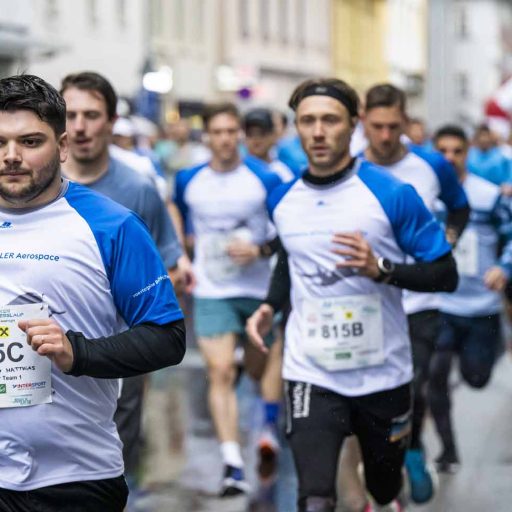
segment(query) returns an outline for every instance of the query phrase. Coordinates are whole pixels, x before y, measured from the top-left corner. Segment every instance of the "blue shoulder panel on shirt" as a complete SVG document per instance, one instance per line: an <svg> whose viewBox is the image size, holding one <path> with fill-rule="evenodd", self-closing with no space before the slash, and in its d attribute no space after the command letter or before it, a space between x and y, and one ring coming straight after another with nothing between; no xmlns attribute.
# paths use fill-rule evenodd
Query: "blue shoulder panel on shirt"
<svg viewBox="0 0 512 512"><path fill-rule="evenodd" d="M297 177L292 180L277 187L268 195L266 203L269 216L273 221L273 216L275 209L279 203L287 193L293 186L302 177Z"/></svg>
<svg viewBox="0 0 512 512"><path fill-rule="evenodd" d="M461 185L458 180L455 169L451 163L446 160L442 154L436 151L429 150L423 147L411 144L407 146L411 152L428 163L435 173L439 182L441 191L439 199L444 203L449 211L456 210L468 206L468 201L465 193Z"/></svg>
<svg viewBox="0 0 512 512"><path fill-rule="evenodd" d="M74 183L70 183L65 198L70 206L86 221L94 236L110 283L111 293L116 307L128 326L132 326L147 322L162 325L183 318L168 275L157 249L143 221L134 213L104 196Z"/></svg>
<svg viewBox="0 0 512 512"><path fill-rule="evenodd" d="M190 182L197 174L201 170L209 165L209 161L191 168L179 170L177 174L176 173L173 200L178 208L186 224L188 209L184 197L186 188Z"/></svg>
<svg viewBox="0 0 512 512"><path fill-rule="evenodd" d="M361 164L358 176L374 195L380 203L390 222L397 242L402 251L420 261L433 261L450 252L451 248L447 241L442 227L435 219L413 187L398 180L382 169L366 161Z"/></svg>
<svg viewBox="0 0 512 512"><path fill-rule="evenodd" d="M250 155L244 158L243 163L259 178L266 190L267 196L277 187L282 184L282 182L278 175L271 170L265 162L258 158Z"/></svg>

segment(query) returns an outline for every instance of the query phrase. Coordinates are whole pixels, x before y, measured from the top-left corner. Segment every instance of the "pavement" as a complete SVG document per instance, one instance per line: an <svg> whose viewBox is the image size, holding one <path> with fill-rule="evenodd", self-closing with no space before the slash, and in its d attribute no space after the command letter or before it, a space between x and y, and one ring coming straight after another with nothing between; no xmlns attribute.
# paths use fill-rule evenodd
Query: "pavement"
<svg viewBox="0 0 512 512"><path fill-rule="evenodd" d="M284 469L278 490L272 489L280 504L276 509L262 493L254 492L249 498L241 497L222 500L216 497L222 469L219 453L205 401L206 379L196 354L192 354L181 370L164 371L153 377L148 396L146 431L148 457L143 478L144 494L135 496L129 512L268 512L294 512L294 476ZM491 383L483 390L472 390L460 383L454 390L454 418L462 462L460 470L456 475L441 475L437 496L431 503L421 506L410 506L406 509L411 512L511 512L512 506L512 357L506 353L498 363ZM256 433L261 420L255 388L249 380L241 383L241 428L249 480L256 489L254 446ZM431 421L427 420L425 436L428 457L431 461L438 453L440 448Z"/></svg>

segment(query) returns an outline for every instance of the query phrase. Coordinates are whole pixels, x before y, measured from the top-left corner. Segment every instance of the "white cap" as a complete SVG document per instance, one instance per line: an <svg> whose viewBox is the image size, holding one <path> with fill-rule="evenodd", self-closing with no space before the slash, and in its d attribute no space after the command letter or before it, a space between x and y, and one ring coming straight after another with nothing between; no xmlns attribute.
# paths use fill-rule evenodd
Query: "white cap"
<svg viewBox="0 0 512 512"><path fill-rule="evenodd" d="M133 123L130 119L121 117L116 120L116 121L113 127L113 134L128 137L133 137L135 134L135 127Z"/></svg>

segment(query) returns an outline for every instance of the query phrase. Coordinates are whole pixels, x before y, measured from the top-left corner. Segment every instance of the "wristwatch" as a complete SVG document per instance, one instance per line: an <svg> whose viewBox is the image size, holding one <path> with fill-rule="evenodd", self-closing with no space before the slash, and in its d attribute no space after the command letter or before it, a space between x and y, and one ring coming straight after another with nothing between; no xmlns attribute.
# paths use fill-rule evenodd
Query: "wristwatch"
<svg viewBox="0 0 512 512"><path fill-rule="evenodd" d="M387 278L391 276L395 269L395 265L392 261L387 258L383 257L379 257L377 260L377 265L379 272L379 276L374 280L377 282L382 282Z"/></svg>

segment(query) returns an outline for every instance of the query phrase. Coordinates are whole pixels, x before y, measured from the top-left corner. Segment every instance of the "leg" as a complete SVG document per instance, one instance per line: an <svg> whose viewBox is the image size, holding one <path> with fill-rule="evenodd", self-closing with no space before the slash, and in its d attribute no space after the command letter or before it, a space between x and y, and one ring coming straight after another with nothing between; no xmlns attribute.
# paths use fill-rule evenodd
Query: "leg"
<svg viewBox="0 0 512 512"><path fill-rule="evenodd" d="M402 468L411 429L411 393L409 384L398 388L361 397L354 400L354 431L359 440L364 464L366 484L368 490L379 505L385 505L397 498L402 487Z"/></svg>
<svg viewBox="0 0 512 512"><path fill-rule="evenodd" d="M414 395L411 440L410 449L421 449L422 445L421 440L421 435L426 407L426 388L429 378L429 372L430 362L436 341L439 334L440 326L440 313L437 310L425 311L414 314L408 316L409 330L410 334L414 368L413 391Z"/></svg>
<svg viewBox="0 0 512 512"><path fill-rule="evenodd" d="M235 371L234 351L236 342L236 337L232 332L212 338L199 338L198 343L206 364L209 382L208 399L210 410L219 442L238 442L238 417L236 395L234 387Z"/></svg>
<svg viewBox="0 0 512 512"><path fill-rule="evenodd" d="M335 393L307 383L289 381L286 386L287 410L287 430L298 476L299 488L298 512L334 512L336 504L336 475L340 450L344 439L350 432L350 414L347 399Z"/></svg>
<svg viewBox="0 0 512 512"><path fill-rule="evenodd" d="M486 317L481 317L468 319L471 325L463 342L460 353L460 368L463 379L472 387L479 389L485 387L490 379L493 368L500 348L501 340L501 325L499 315L491 315Z"/></svg>
<svg viewBox="0 0 512 512"><path fill-rule="evenodd" d="M442 452L437 461L439 471L449 471L449 464L457 463L456 449L451 418L451 401L449 383L452 361L457 349L457 341L461 333L455 316L443 314L441 332L436 345L436 350L432 359L430 371L429 404L435 425L443 446Z"/></svg>
<svg viewBox="0 0 512 512"><path fill-rule="evenodd" d="M345 440L341 453L340 462L338 472L338 485L340 492L341 500L345 508L351 512L358 512L364 509L367 502L366 489L363 481L358 469L362 463L362 457L359 442L356 436L350 436Z"/></svg>
<svg viewBox="0 0 512 512"><path fill-rule="evenodd" d="M123 379L121 394L118 400L117 407L114 417L120 438L123 444L123 456L126 474L134 478L140 463L142 421L142 413L144 394L145 375L141 375Z"/></svg>

